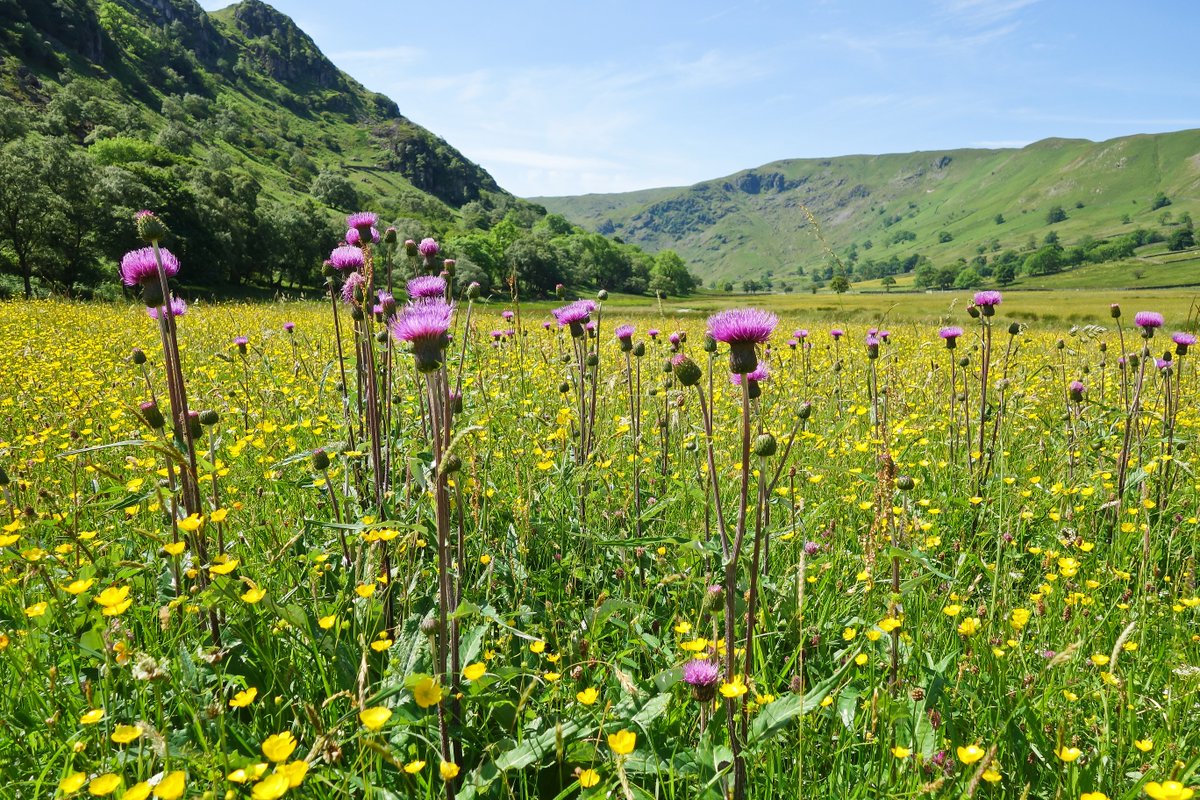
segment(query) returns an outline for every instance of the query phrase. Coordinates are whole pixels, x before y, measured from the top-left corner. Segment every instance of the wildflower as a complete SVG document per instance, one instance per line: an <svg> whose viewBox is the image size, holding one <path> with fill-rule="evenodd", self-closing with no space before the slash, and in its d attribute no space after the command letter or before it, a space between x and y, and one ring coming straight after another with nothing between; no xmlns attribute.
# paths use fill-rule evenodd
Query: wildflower
<svg viewBox="0 0 1200 800"><path fill-rule="evenodd" d="M443 781L449 781L456 777L460 772L460 768L456 763L443 761L439 765L439 773Z"/></svg>
<svg viewBox="0 0 1200 800"><path fill-rule="evenodd" d="M945 341L946 348L953 350L956 346L956 340L963 335L964 331L960 326L942 327L939 332L940 337Z"/></svg>
<svg viewBox="0 0 1200 800"><path fill-rule="evenodd" d="M119 724L115 726L110 738L114 743L121 744L127 744L132 742L139 738L142 734L142 729L136 725L129 725Z"/></svg>
<svg viewBox="0 0 1200 800"><path fill-rule="evenodd" d="M831 337L836 341L845 335L845 330L838 328L832 328L830 332Z"/></svg>
<svg viewBox="0 0 1200 800"><path fill-rule="evenodd" d="M1152 338L1155 329L1161 327L1165 321L1161 313L1145 311L1140 311L1135 314L1135 325L1142 329L1142 336L1147 339Z"/></svg>
<svg viewBox="0 0 1200 800"><path fill-rule="evenodd" d="M346 223L348 228L355 229L364 234L368 233L377 223L378 219L376 213L365 211L350 213L346 218Z"/></svg>
<svg viewBox="0 0 1200 800"><path fill-rule="evenodd" d="M973 617L962 620L957 629L960 634L967 637L974 635L978 630L980 623L979 618Z"/></svg>
<svg viewBox="0 0 1200 800"><path fill-rule="evenodd" d="M328 630L334 626L337 622L337 617L335 613L330 615L324 616L318 619L318 624L321 629Z"/></svg>
<svg viewBox="0 0 1200 800"><path fill-rule="evenodd" d="M153 247L147 247L128 252L123 256L120 266L120 272L123 283L128 286L145 285L159 281L158 266ZM179 262L175 255L165 248L159 248L164 272L168 278L174 277L179 271Z"/></svg>
<svg viewBox="0 0 1200 800"><path fill-rule="evenodd" d="M886 617L878 623L878 627L886 633L890 633L901 626L902 624L900 620L894 617Z"/></svg>
<svg viewBox="0 0 1200 800"><path fill-rule="evenodd" d="M359 718L363 725L370 731L377 731L389 720L393 713L391 709L385 706L376 706L362 710L359 714Z"/></svg>
<svg viewBox="0 0 1200 800"><path fill-rule="evenodd" d="M440 252L440 246L437 241L432 238L426 237L417 245L417 251L427 262Z"/></svg>
<svg viewBox="0 0 1200 800"><path fill-rule="evenodd" d="M608 735L607 740L608 745L615 755L629 755L636 747L636 733L626 729Z"/></svg>
<svg viewBox="0 0 1200 800"><path fill-rule="evenodd" d="M530 643L529 648L530 652L536 654L540 654L544 652L546 644L543 640L536 640Z"/></svg>
<svg viewBox="0 0 1200 800"><path fill-rule="evenodd" d="M68 775L59 782L59 790L65 794L71 794L80 789L87 781L87 774L79 771Z"/></svg>
<svg viewBox="0 0 1200 800"><path fill-rule="evenodd" d="M748 687L744 682L744 678L740 674L734 676L731 680L723 681L719 690L724 698L731 699L742 696L748 691Z"/></svg>
<svg viewBox="0 0 1200 800"><path fill-rule="evenodd" d="M1021 608L1017 608L1012 611L1010 619L1010 624L1015 631L1019 631L1025 627L1031 616L1031 612L1027 609Z"/></svg>
<svg viewBox="0 0 1200 800"><path fill-rule="evenodd" d="M172 295L167 304L170 315L174 317L180 317L185 315L188 310L188 304L182 299ZM146 310L149 317L156 320L159 319L159 306L147 306Z"/></svg>
<svg viewBox="0 0 1200 800"><path fill-rule="evenodd" d="M685 353L677 353L670 361L672 370L676 378L682 386L693 386L699 383L702 376L701 368L690 358Z"/></svg>
<svg viewBox="0 0 1200 800"><path fill-rule="evenodd" d="M308 762L303 760L298 760L277 767L276 771L287 776L289 788L295 788L302 784L309 768Z"/></svg>
<svg viewBox="0 0 1200 800"><path fill-rule="evenodd" d="M632 338L635 331L634 326L626 324L617 327L615 331L615 335L619 342L622 352L629 352L633 349Z"/></svg>
<svg viewBox="0 0 1200 800"><path fill-rule="evenodd" d="M102 709L91 709L80 716L80 725L88 725L95 724L104 718L106 712Z"/></svg>
<svg viewBox="0 0 1200 800"><path fill-rule="evenodd" d="M759 364L755 346L767 342L778 322L777 315L754 308L746 309L729 309L710 316L707 322L707 332L716 341L730 344L730 373L747 374L753 372Z"/></svg>
<svg viewBox="0 0 1200 800"><path fill-rule="evenodd" d="M973 300L973 304L981 309L982 315L991 317L994 313L994 306L999 305L1003 299L1000 291L990 290L975 293Z"/></svg>
<svg viewBox="0 0 1200 800"><path fill-rule="evenodd" d="M443 698L443 691L441 686L434 678L428 677L424 677L416 682L412 688L415 701L420 708L425 709L438 704Z"/></svg>
<svg viewBox="0 0 1200 800"><path fill-rule="evenodd" d="M465 679L472 681L477 680L485 674L487 670L486 664L480 662L476 662L465 667L462 674Z"/></svg>
<svg viewBox="0 0 1200 800"><path fill-rule="evenodd" d="M44 615L48 607L48 603L45 601L41 601L25 608L24 611L25 615L30 618L35 618Z"/></svg>
<svg viewBox="0 0 1200 800"><path fill-rule="evenodd" d="M976 744L972 744L966 747L959 746L956 750L958 758L964 765L969 765L974 763L983 758L986 752Z"/></svg>
<svg viewBox="0 0 1200 800"><path fill-rule="evenodd" d="M1080 795L1080 800L1109 800L1108 796L1102 792L1085 792Z"/></svg>
<svg viewBox="0 0 1200 800"><path fill-rule="evenodd" d="M426 762L422 760L415 760L405 764L403 769L406 773L411 775L420 772L426 764Z"/></svg>
<svg viewBox="0 0 1200 800"><path fill-rule="evenodd" d="M164 776L154 788L152 793L154 797L160 800L175 800L183 795L186 788L186 773L182 771L173 771Z"/></svg>
<svg viewBox="0 0 1200 800"><path fill-rule="evenodd" d="M279 764L287 760L299 744L290 730L269 736L262 743L261 748L263 753L269 761Z"/></svg>
<svg viewBox="0 0 1200 800"><path fill-rule="evenodd" d="M244 783L259 780L268 768L268 764L264 762L255 764L245 768L240 768L230 773L226 776L229 781L236 783Z"/></svg>
<svg viewBox="0 0 1200 800"><path fill-rule="evenodd" d="M234 708L243 708L249 706L256 698L258 691L256 687L251 687L245 690L237 692L233 698L229 701L229 705Z"/></svg>
<svg viewBox="0 0 1200 800"><path fill-rule="evenodd" d="M900 759L908 758L912 754L912 750L902 746L898 745L893 747L890 751L895 758Z"/></svg>
<svg viewBox="0 0 1200 800"><path fill-rule="evenodd" d="M1062 746L1055 751L1055 755L1064 762L1071 763L1077 760L1083 754L1079 748L1067 746Z"/></svg>
<svg viewBox="0 0 1200 800"><path fill-rule="evenodd" d="M1194 790L1183 786L1180 782L1171 780L1160 783L1153 781L1147 783L1143 788L1147 795L1154 800L1189 800L1194 794Z"/></svg>
<svg viewBox="0 0 1200 800"><path fill-rule="evenodd" d="M955 604L950 604L942 608L943 613L950 617L954 617L958 616L962 609L961 605Z"/></svg>
<svg viewBox="0 0 1200 800"><path fill-rule="evenodd" d="M146 800L150 795L152 788L148 782L142 781L127 789L123 795L121 800Z"/></svg>
<svg viewBox="0 0 1200 800"><path fill-rule="evenodd" d="M289 788L287 776L282 773L276 772L254 785L251 794L253 800L277 800L283 796Z"/></svg>
<svg viewBox="0 0 1200 800"><path fill-rule="evenodd" d="M398 340L410 343L417 369L423 372L431 372L440 367L444 359L444 350L449 342L449 330L453 309L451 305L439 300L429 300L422 303L409 306L392 321L391 326L392 335Z"/></svg>
<svg viewBox="0 0 1200 800"><path fill-rule="evenodd" d="M715 662L704 659L694 659L685 664L683 671L683 679L691 688L693 696L698 702L706 702L714 698L714 691L719 675L719 668Z"/></svg>
<svg viewBox="0 0 1200 800"><path fill-rule="evenodd" d="M993 767L988 767L981 776L984 781L991 783L996 783L1001 781L1002 777L1001 773Z"/></svg>
<svg viewBox="0 0 1200 800"><path fill-rule="evenodd" d="M132 599L127 597L131 588L127 585L120 587L109 587L92 599L102 607L104 616L117 616L125 612L132 605Z"/></svg>
<svg viewBox="0 0 1200 800"><path fill-rule="evenodd" d="M1189 347L1194 346L1197 342L1197 337L1189 333L1183 332L1176 332L1172 334L1172 340L1176 345L1175 353L1181 356L1186 354Z"/></svg>
<svg viewBox="0 0 1200 800"><path fill-rule="evenodd" d="M594 704L598 698L598 692L593 686L576 693L576 698L579 703L586 706L589 706Z"/></svg>
<svg viewBox="0 0 1200 800"><path fill-rule="evenodd" d="M346 279L343 285L341 295L344 303L355 306L360 305L363 298L362 296L365 291L366 283L366 278L361 272L353 272Z"/></svg>
<svg viewBox="0 0 1200 800"><path fill-rule="evenodd" d="M593 769L586 769L579 773L578 779L580 786L585 789L593 787L599 783L600 777L597 771Z"/></svg>
<svg viewBox="0 0 1200 800"><path fill-rule="evenodd" d="M1069 397L1072 402L1082 402L1085 390L1085 385L1080 381L1076 380L1069 383L1068 390Z"/></svg>
<svg viewBox="0 0 1200 800"><path fill-rule="evenodd" d="M260 588L256 586L251 586L247 591L240 595L240 599L244 602L251 605L256 604L262 600L266 595L266 590Z"/></svg>
<svg viewBox="0 0 1200 800"><path fill-rule="evenodd" d="M121 777L114 773L107 773L98 776L90 781L88 785L88 790L89 794L98 797L106 796L115 791L122 781Z"/></svg>
<svg viewBox="0 0 1200 800"><path fill-rule="evenodd" d="M407 289L410 299L415 301L444 298L447 286L445 279L435 276L421 276L408 281Z"/></svg>
<svg viewBox="0 0 1200 800"><path fill-rule="evenodd" d="M590 314L597 309L595 303L589 300L579 300L551 311L560 327L569 327L572 336L578 338L584 336L584 327L589 321Z"/></svg>
<svg viewBox="0 0 1200 800"><path fill-rule="evenodd" d="M328 261L330 266L337 270L356 270L362 267L365 263L362 250L355 246L345 245L332 249Z"/></svg>
<svg viewBox="0 0 1200 800"><path fill-rule="evenodd" d="M1154 746L1154 743L1152 739L1142 739L1140 740L1134 740L1135 747L1142 752L1148 752L1152 750Z"/></svg>

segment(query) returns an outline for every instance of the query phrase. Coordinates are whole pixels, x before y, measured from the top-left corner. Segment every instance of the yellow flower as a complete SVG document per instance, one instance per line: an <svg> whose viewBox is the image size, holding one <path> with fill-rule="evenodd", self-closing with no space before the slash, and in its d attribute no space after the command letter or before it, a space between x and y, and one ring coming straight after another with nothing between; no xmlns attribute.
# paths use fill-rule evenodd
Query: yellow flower
<svg viewBox="0 0 1200 800"><path fill-rule="evenodd" d="M309 768L308 762L303 760L297 760L278 767L276 771L286 776L288 780L288 784L289 788L296 788L302 784Z"/></svg>
<svg viewBox="0 0 1200 800"><path fill-rule="evenodd" d="M119 775L112 773L106 773L95 778L88 784L88 793L97 797L102 797L112 793L121 784L122 780Z"/></svg>
<svg viewBox="0 0 1200 800"><path fill-rule="evenodd" d="M555 672L547 672L543 674L544 679L550 682L555 682L561 678L561 673Z"/></svg>
<svg viewBox="0 0 1200 800"><path fill-rule="evenodd" d="M254 785L252 792L252 800L277 800L285 794L289 788L287 776L282 773L276 772Z"/></svg>
<svg viewBox="0 0 1200 800"><path fill-rule="evenodd" d="M186 787L186 774L182 771L174 771L167 774L154 788L152 793L154 797L160 800L175 800L183 795Z"/></svg>
<svg viewBox="0 0 1200 800"><path fill-rule="evenodd" d="M1142 740L1134 740L1134 744L1136 748L1143 752L1148 752L1152 750L1154 746L1154 743L1152 739L1146 739Z"/></svg>
<svg viewBox="0 0 1200 800"><path fill-rule="evenodd" d="M85 725L95 724L105 717L105 711L102 709L91 709L80 716L80 724Z"/></svg>
<svg viewBox="0 0 1200 800"><path fill-rule="evenodd" d="M318 626L324 630L327 630L331 628L336 624L337 620L336 614L331 614L318 619Z"/></svg>
<svg viewBox="0 0 1200 800"><path fill-rule="evenodd" d="M993 767L988 767L981 776L984 781L991 783L996 783L1001 781L1002 777L1001 773Z"/></svg>
<svg viewBox="0 0 1200 800"><path fill-rule="evenodd" d="M744 678L740 675L735 675L732 680L723 682L719 690L724 697L732 699L746 694L748 688L744 682Z"/></svg>
<svg viewBox="0 0 1200 800"><path fill-rule="evenodd" d="M298 745L297 741L290 731L285 731L280 733L269 736L261 745L262 752L271 762L278 763L286 762Z"/></svg>
<svg viewBox="0 0 1200 800"><path fill-rule="evenodd" d="M1097 666L1103 666L1109 663L1111 657L1101 654L1094 654L1089 657L1092 663Z"/></svg>
<svg viewBox="0 0 1200 800"><path fill-rule="evenodd" d="M965 747L959 746L956 750L959 761L966 765L972 764L983 758L986 753L983 749L974 744Z"/></svg>
<svg viewBox="0 0 1200 800"><path fill-rule="evenodd" d="M361 711L359 715L359 719L366 728L371 731L377 731L389 720L393 713L391 709L385 706L375 706Z"/></svg>
<svg viewBox="0 0 1200 800"><path fill-rule="evenodd" d="M608 745L613 752L617 755L627 755L635 749L636 745L636 732L624 729L616 733L608 735L607 739Z"/></svg>
<svg viewBox="0 0 1200 800"><path fill-rule="evenodd" d="M1144 787L1146 794L1154 800L1189 800L1194 794L1194 790L1183 786L1180 782L1171 780L1160 783L1152 781L1147 783Z"/></svg>
<svg viewBox="0 0 1200 800"><path fill-rule="evenodd" d="M584 690L577 693L576 696L578 703L589 706L594 704L598 698L598 692L594 687L589 687Z"/></svg>
<svg viewBox="0 0 1200 800"><path fill-rule="evenodd" d="M234 558L220 564L214 565L209 568L210 573L213 573L219 575L227 575L235 570L239 564L239 559Z"/></svg>
<svg viewBox="0 0 1200 800"><path fill-rule="evenodd" d="M404 771L408 774L415 774L421 771L425 767L426 762L422 760L415 760L408 763L404 766Z"/></svg>
<svg viewBox="0 0 1200 800"><path fill-rule="evenodd" d="M373 583L357 584L354 591L362 598L369 598L374 592L377 584Z"/></svg>
<svg viewBox="0 0 1200 800"><path fill-rule="evenodd" d="M228 513L228 509L221 508L214 511L210 514L211 521L220 523L224 521Z"/></svg>
<svg viewBox="0 0 1200 800"><path fill-rule="evenodd" d="M48 607L48 603L45 601L41 601L25 608L24 611L25 615L30 618L35 618L44 615Z"/></svg>
<svg viewBox="0 0 1200 800"><path fill-rule="evenodd" d="M886 633L890 633L901 626L901 620L889 616L878 623L878 627Z"/></svg>
<svg viewBox="0 0 1200 800"><path fill-rule="evenodd" d="M486 674L487 668L485 664L481 662L477 662L467 666L463 670L463 677L468 680L473 681L477 680Z"/></svg>
<svg viewBox="0 0 1200 800"><path fill-rule="evenodd" d="M190 533L198 530L203 526L204 517L194 514L192 514L178 522L178 527L183 530Z"/></svg>
<svg viewBox="0 0 1200 800"><path fill-rule="evenodd" d="M125 791L121 800L146 800L150 795L152 788L148 782L143 781L136 784Z"/></svg>
<svg viewBox="0 0 1200 800"><path fill-rule="evenodd" d="M1105 793L1096 791L1098 792L1086 792L1080 795L1080 800L1109 800L1108 796Z"/></svg>
<svg viewBox="0 0 1200 800"><path fill-rule="evenodd" d="M73 595L77 595L87 590L95 583L95 579L90 578L88 579L77 579L64 587L65 591Z"/></svg>
<svg viewBox="0 0 1200 800"><path fill-rule="evenodd" d="M139 738L142 734L142 729L136 725L128 725L118 724L114 729L111 735L112 742L119 744L127 744Z"/></svg>
<svg viewBox="0 0 1200 800"><path fill-rule="evenodd" d="M251 704L256 697L258 691L256 687L251 687L245 690L237 692L233 698L229 702L230 706L236 708L242 708Z"/></svg>
<svg viewBox="0 0 1200 800"><path fill-rule="evenodd" d="M125 612L132 605L132 599L128 597L131 588L127 585L120 587L109 587L94 598L94 602L102 606L104 616L116 616Z"/></svg>
<svg viewBox="0 0 1200 800"><path fill-rule="evenodd" d="M415 683L412 689L414 698L417 704L420 708L425 709L437 705L443 698L443 690L439 683L433 678L429 677L425 677Z"/></svg>
<svg viewBox="0 0 1200 800"><path fill-rule="evenodd" d="M1010 622L1013 629L1019 631L1027 624L1031 616L1031 612L1027 609L1021 608L1017 608L1012 611Z"/></svg>
<svg viewBox="0 0 1200 800"><path fill-rule="evenodd" d="M865 666L869 660L869 656L865 653L860 653L856 655L854 661L856 665L861 666Z"/></svg>
<svg viewBox="0 0 1200 800"><path fill-rule="evenodd" d="M65 794L70 794L75 792L82 788L87 781L87 775L83 772L76 772L68 775L60 781L58 787L61 792Z"/></svg>
<svg viewBox="0 0 1200 800"><path fill-rule="evenodd" d="M890 751L895 758L902 759L908 758L912 753L911 749L898 745L893 747Z"/></svg>
<svg viewBox="0 0 1200 800"><path fill-rule="evenodd" d="M491 563L491 556L487 554L484 554L479 557L479 561L481 565L486 566Z"/></svg>
<svg viewBox="0 0 1200 800"><path fill-rule="evenodd" d="M1082 754L1082 752L1079 748L1063 746L1054 752L1058 758L1067 763L1075 762Z"/></svg>
<svg viewBox="0 0 1200 800"><path fill-rule="evenodd" d="M266 771L268 767L268 763L257 763L244 768L237 769L227 775L227 780L240 784L258 780Z"/></svg>
<svg viewBox="0 0 1200 800"><path fill-rule="evenodd" d="M456 777L460 772L460 768L456 763L443 761L439 765L439 769L440 775L443 781L449 781Z"/></svg>
<svg viewBox="0 0 1200 800"><path fill-rule="evenodd" d="M244 593L240 595L240 599L248 604L256 604L262 600L266 595L266 591L256 586L253 586Z"/></svg>
<svg viewBox="0 0 1200 800"><path fill-rule="evenodd" d="M942 608L943 613L950 617L954 617L958 616L962 609L961 605L955 604L951 604Z"/></svg>
<svg viewBox="0 0 1200 800"><path fill-rule="evenodd" d="M965 619L959 624L957 629L960 634L966 636L973 636L978 630L980 622L978 618L973 617Z"/></svg>
<svg viewBox="0 0 1200 800"><path fill-rule="evenodd" d="M179 542L174 542L164 545L163 549L168 555L177 556L181 554L186 548L186 541L177 541Z"/></svg>
<svg viewBox="0 0 1200 800"><path fill-rule="evenodd" d="M540 654L544 652L546 645L545 641L539 640L529 643L529 650L535 654Z"/></svg>
<svg viewBox="0 0 1200 800"><path fill-rule="evenodd" d="M600 777L597 771L593 769L586 769L581 772L578 777L579 784L583 788L589 788L593 787L599 783Z"/></svg>
<svg viewBox="0 0 1200 800"><path fill-rule="evenodd" d="M842 636L845 641L851 641L855 638L857 634L857 630L852 627L846 627L843 632Z"/></svg>

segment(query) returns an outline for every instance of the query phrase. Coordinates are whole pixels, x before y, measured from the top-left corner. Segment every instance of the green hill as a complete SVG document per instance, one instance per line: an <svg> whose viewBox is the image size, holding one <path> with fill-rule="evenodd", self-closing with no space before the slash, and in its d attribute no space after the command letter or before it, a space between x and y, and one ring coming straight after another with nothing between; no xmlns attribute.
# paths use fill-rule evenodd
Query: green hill
<svg viewBox="0 0 1200 800"><path fill-rule="evenodd" d="M1060 262L1044 273L1059 274L1078 264L1124 259L1136 286L1139 256L1151 245L1191 226L1190 217L1200 211L1200 130L1129 136L1098 143L1082 140L1046 139L1020 149L978 149L780 161L688 187L618 194L531 198L580 225L651 249L673 248L711 285L768 279L774 288L807 289L843 272L856 284L898 275L897 284L947 285L968 266L976 272L977 283L1007 282L1010 276L997 274L1005 258L1018 266L1013 280L1024 280L1028 256L1049 245L1060 252ZM1104 251L1100 245L1133 235L1133 252L1123 245ZM1173 283L1158 265L1155 274L1159 285ZM1185 237L1173 242L1186 254L1192 250ZM1194 269L1175 283L1195 283ZM912 277L925 266L924 282ZM943 272L932 284L929 270Z"/></svg>

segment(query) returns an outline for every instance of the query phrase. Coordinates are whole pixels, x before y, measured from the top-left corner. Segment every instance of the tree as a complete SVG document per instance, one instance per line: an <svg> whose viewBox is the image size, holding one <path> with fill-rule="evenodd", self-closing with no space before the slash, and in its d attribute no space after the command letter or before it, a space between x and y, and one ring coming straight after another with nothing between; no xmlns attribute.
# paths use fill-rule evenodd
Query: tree
<svg viewBox="0 0 1200 800"><path fill-rule="evenodd" d="M977 270L970 266L961 269L954 278L954 289L969 289L979 287L982 283L982 279Z"/></svg>
<svg viewBox="0 0 1200 800"><path fill-rule="evenodd" d="M734 285L731 281L727 281L723 283L721 288L723 292L728 293L732 293L734 290Z"/></svg>
<svg viewBox="0 0 1200 800"><path fill-rule="evenodd" d="M998 283L1003 286L1008 285L1014 282L1016 277L1016 267L1015 262L1007 262L1002 264L996 269L995 276Z"/></svg>
<svg viewBox="0 0 1200 800"><path fill-rule="evenodd" d="M1004 215L1001 213L997 213L994 218L994 224L999 225L1005 224L1006 221Z"/></svg>
<svg viewBox="0 0 1200 800"><path fill-rule="evenodd" d="M358 203L357 193L352 183L342 173L324 169L314 179L309 190L312 195L322 202L336 209L345 211L354 208Z"/></svg>
<svg viewBox="0 0 1200 800"><path fill-rule="evenodd" d="M650 289L656 292L661 291L667 295L682 296L690 294L699 284L697 279L688 270L686 264L680 256L672 250L663 250L657 254L651 273Z"/></svg>
<svg viewBox="0 0 1200 800"><path fill-rule="evenodd" d="M40 175L41 149L36 139L21 139L9 143L0 150L0 204L0 245L6 245L12 254L11 265L22 280L25 298L32 297L32 277L39 254L48 242L50 232L41 211L50 200L48 189Z"/></svg>
<svg viewBox="0 0 1200 800"><path fill-rule="evenodd" d="M885 291L890 292L891 288L896 285L897 281L892 275L887 275L882 278L881 283L885 287Z"/></svg>
<svg viewBox="0 0 1200 800"><path fill-rule="evenodd" d="M1062 263L1062 249L1056 246L1048 245L1039 249L1025 259L1024 266L1025 273L1031 276L1048 275L1061 271Z"/></svg>
<svg viewBox="0 0 1200 800"><path fill-rule="evenodd" d="M1171 200L1161 191L1156 194L1152 200L1150 208L1152 210L1156 210L1172 204Z"/></svg>
<svg viewBox="0 0 1200 800"><path fill-rule="evenodd" d="M1047 213L1046 220L1048 224L1054 224L1069 219L1065 211L1061 205L1055 205Z"/></svg>
<svg viewBox="0 0 1200 800"><path fill-rule="evenodd" d="M1169 251L1180 251L1195 246L1194 232L1188 228L1180 228L1173 231L1167 238L1167 246Z"/></svg>
<svg viewBox="0 0 1200 800"><path fill-rule="evenodd" d="M838 294L841 294L847 292L851 286L849 279L844 274L834 275L829 284L831 290Z"/></svg>
<svg viewBox="0 0 1200 800"><path fill-rule="evenodd" d="M953 241L953 236L950 232L946 231L941 231L938 235L938 243L948 243Z"/></svg>

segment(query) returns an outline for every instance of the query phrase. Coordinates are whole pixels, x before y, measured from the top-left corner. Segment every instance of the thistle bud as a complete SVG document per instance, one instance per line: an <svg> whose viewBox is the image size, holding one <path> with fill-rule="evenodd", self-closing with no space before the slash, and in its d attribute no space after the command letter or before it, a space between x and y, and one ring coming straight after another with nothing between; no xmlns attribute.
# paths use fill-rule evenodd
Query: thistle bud
<svg viewBox="0 0 1200 800"><path fill-rule="evenodd" d="M436 617L430 616L423 618L419 626L422 633L431 638L437 636L441 629L440 622Z"/></svg>
<svg viewBox="0 0 1200 800"><path fill-rule="evenodd" d="M449 453L444 459L442 463L441 470L442 474L452 474L461 470L462 466L462 459L456 453Z"/></svg>
<svg viewBox="0 0 1200 800"><path fill-rule="evenodd" d="M1071 401L1077 403L1082 402L1085 388L1083 383L1080 381L1074 381L1069 384L1068 390Z"/></svg>
<svg viewBox="0 0 1200 800"><path fill-rule="evenodd" d="M0 466L0 486L7 486L10 482L9 476L3 466Z"/></svg>
<svg viewBox="0 0 1200 800"><path fill-rule="evenodd" d="M634 346L632 352L635 357L640 358L645 356L646 350L645 345L643 341L638 341Z"/></svg>
<svg viewBox="0 0 1200 800"><path fill-rule="evenodd" d="M158 430L164 427L166 423L165 419L156 402L152 400L140 404L139 411L141 416L152 429Z"/></svg>
<svg viewBox="0 0 1200 800"><path fill-rule="evenodd" d="M559 384L559 389L560 393L565 394L569 392L571 387L568 381L564 381Z"/></svg>
<svg viewBox="0 0 1200 800"><path fill-rule="evenodd" d="M467 285L466 295L469 300L475 300L480 296L481 288L479 283L474 281Z"/></svg>
<svg viewBox="0 0 1200 800"><path fill-rule="evenodd" d="M1056 349L1061 350L1065 349L1065 341L1061 338L1056 339Z"/></svg>
<svg viewBox="0 0 1200 800"><path fill-rule="evenodd" d="M135 213L135 225L139 238L149 243L160 242L170 237L170 232L166 225L152 212L148 210L143 210Z"/></svg>
<svg viewBox="0 0 1200 800"><path fill-rule="evenodd" d="M978 307L972 304L967 306L967 313L971 318L976 319L980 317L980 311Z"/></svg>
<svg viewBox="0 0 1200 800"><path fill-rule="evenodd" d="M211 408L200 412L199 415L199 420L202 425L208 427L215 425L219 422L219 413Z"/></svg>
<svg viewBox="0 0 1200 800"><path fill-rule="evenodd" d="M592 353L588 353L585 359L586 366L592 367L597 366L599 362L598 355L593 352Z"/></svg>
<svg viewBox="0 0 1200 800"><path fill-rule="evenodd" d="M601 289L597 294L597 299L602 302L607 300L609 298L609 294L607 290Z"/></svg>
<svg viewBox="0 0 1200 800"><path fill-rule="evenodd" d="M397 243L398 237L398 233L396 227L389 227L384 231L383 240L385 243L393 245Z"/></svg>
<svg viewBox="0 0 1200 800"><path fill-rule="evenodd" d="M323 448L319 448L311 452L311 460L313 468L319 472L324 472L330 467L330 457Z"/></svg>
<svg viewBox="0 0 1200 800"><path fill-rule="evenodd" d="M555 294L559 300L565 299L566 290L564 284L558 283L555 287Z"/></svg>
<svg viewBox="0 0 1200 800"><path fill-rule="evenodd" d="M407 256L414 258L419 254L417 243L411 239L407 239L404 243L404 248Z"/></svg>
<svg viewBox="0 0 1200 800"><path fill-rule="evenodd" d="M450 390L448 397L449 404L453 413L459 414L463 413L464 405L462 393L456 390Z"/></svg>
<svg viewBox="0 0 1200 800"><path fill-rule="evenodd" d="M690 357L681 353L676 356L669 362L675 377L681 386L687 387L697 385L702 377L702 370Z"/></svg>
<svg viewBox="0 0 1200 800"><path fill-rule="evenodd" d="M896 487L903 491L910 491L915 488L915 481L910 475L899 475L896 480Z"/></svg>
<svg viewBox="0 0 1200 800"><path fill-rule="evenodd" d="M1121 318L1121 309L1119 304L1113 303L1110 307L1110 314L1111 318L1116 319Z"/></svg>
<svg viewBox="0 0 1200 800"><path fill-rule="evenodd" d="M443 269L446 274L451 277L454 277L456 273L456 260L448 258L443 260Z"/></svg>
<svg viewBox="0 0 1200 800"><path fill-rule="evenodd" d="M144 352L139 348L134 347L131 353L131 359L134 364L138 365L142 365L147 362L147 358Z"/></svg>
<svg viewBox="0 0 1200 800"><path fill-rule="evenodd" d="M958 361L958 366L964 368L968 367L970 363L970 359L966 356L962 356Z"/></svg>
<svg viewBox="0 0 1200 800"><path fill-rule="evenodd" d="M717 342L712 336L706 333L703 340L702 347L703 350L708 353L715 353L717 349Z"/></svg>
<svg viewBox="0 0 1200 800"><path fill-rule="evenodd" d="M797 415L800 420L804 421L810 418L812 410L812 404L808 401L804 401L797 410Z"/></svg>
<svg viewBox="0 0 1200 800"><path fill-rule="evenodd" d="M702 602L702 609L707 611L714 616L722 614L724 610L724 590L722 586L714 584L708 587Z"/></svg>
<svg viewBox="0 0 1200 800"><path fill-rule="evenodd" d="M763 458L774 456L777 451L777 442L775 437L769 433L764 433L757 436L753 442L753 450L756 455Z"/></svg>
<svg viewBox="0 0 1200 800"><path fill-rule="evenodd" d="M376 342L382 344L387 342L389 334L387 330L379 330L374 335Z"/></svg>

